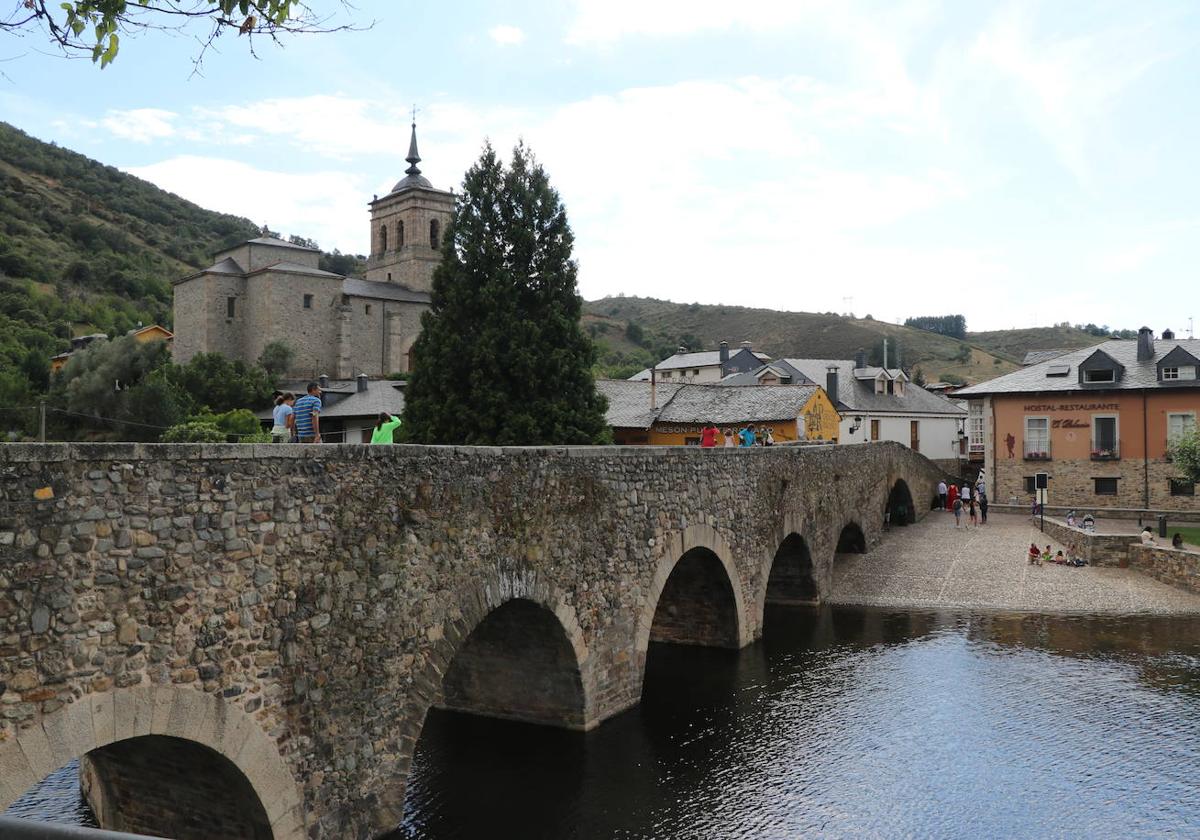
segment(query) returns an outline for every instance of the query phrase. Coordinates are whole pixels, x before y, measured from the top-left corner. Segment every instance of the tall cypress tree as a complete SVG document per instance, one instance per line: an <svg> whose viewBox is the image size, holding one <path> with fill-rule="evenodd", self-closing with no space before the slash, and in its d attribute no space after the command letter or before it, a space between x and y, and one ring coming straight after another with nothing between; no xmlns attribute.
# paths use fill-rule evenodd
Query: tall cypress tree
<svg viewBox="0 0 1200 840"><path fill-rule="evenodd" d="M464 178L463 191L443 243L442 260L433 276L431 309L422 315L422 331L412 350L413 366L406 389L405 436L413 442L489 445L583 444L606 441L605 399L596 392L591 369L597 355L589 337L579 328L582 305L576 289L577 266L572 257L573 238L562 203L543 170L522 142L514 150L511 166L506 169L489 143Z"/></svg>

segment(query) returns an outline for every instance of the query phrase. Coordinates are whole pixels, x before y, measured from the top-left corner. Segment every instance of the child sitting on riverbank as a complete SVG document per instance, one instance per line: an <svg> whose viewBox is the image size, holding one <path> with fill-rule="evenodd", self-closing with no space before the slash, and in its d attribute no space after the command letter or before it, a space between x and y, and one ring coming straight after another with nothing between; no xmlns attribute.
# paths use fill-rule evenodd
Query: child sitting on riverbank
<svg viewBox="0 0 1200 840"><path fill-rule="evenodd" d="M1058 565L1066 565L1068 560L1061 549L1054 555L1053 562Z"/></svg>
<svg viewBox="0 0 1200 840"><path fill-rule="evenodd" d="M1052 550L1050 545L1046 545L1044 550L1041 555L1042 562L1049 562L1053 560Z"/></svg>
<svg viewBox="0 0 1200 840"><path fill-rule="evenodd" d="M1042 565L1042 559L1041 552L1036 543L1031 543L1028 553L1028 561L1030 565L1036 564L1037 565Z"/></svg>

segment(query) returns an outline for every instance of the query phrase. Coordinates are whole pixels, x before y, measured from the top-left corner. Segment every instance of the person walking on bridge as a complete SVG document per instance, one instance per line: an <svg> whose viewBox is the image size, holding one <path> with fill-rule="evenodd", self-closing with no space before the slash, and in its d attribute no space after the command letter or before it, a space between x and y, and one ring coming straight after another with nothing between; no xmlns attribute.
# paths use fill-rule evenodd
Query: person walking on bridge
<svg viewBox="0 0 1200 840"><path fill-rule="evenodd" d="M717 440L720 434L718 429L711 421L702 428L700 447L705 448L713 448L717 446Z"/></svg>
<svg viewBox="0 0 1200 840"><path fill-rule="evenodd" d="M389 445L394 443L394 433L402 424L401 418L395 417L386 412L381 412L374 427L370 443L372 445Z"/></svg>
<svg viewBox="0 0 1200 840"><path fill-rule="evenodd" d="M940 507L943 511L947 509L947 490L948 490L946 482L943 480L938 483L937 492L940 503Z"/></svg>
<svg viewBox="0 0 1200 840"><path fill-rule="evenodd" d="M293 415L294 427L300 443L321 443L319 423L319 416L322 409L321 390L317 382L310 382L307 387L307 394L296 401L293 407Z"/></svg>

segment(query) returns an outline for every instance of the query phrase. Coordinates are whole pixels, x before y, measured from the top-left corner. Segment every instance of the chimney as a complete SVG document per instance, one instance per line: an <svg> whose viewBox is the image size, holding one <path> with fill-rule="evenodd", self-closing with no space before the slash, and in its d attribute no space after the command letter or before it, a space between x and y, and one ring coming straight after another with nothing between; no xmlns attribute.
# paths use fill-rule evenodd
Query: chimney
<svg viewBox="0 0 1200 840"><path fill-rule="evenodd" d="M836 405L838 401L838 367L834 365L827 366L826 379L826 385L825 389L830 400Z"/></svg>
<svg viewBox="0 0 1200 840"><path fill-rule="evenodd" d="M1164 340L1175 340L1175 335L1173 331L1169 329L1167 329L1162 332L1161 337Z"/></svg>
<svg viewBox="0 0 1200 840"><path fill-rule="evenodd" d="M1155 348L1153 334L1152 330L1148 327L1143 327L1139 329L1137 344L1137 361L1148 361L1153 359L1155 354Z"/></svg>
<svg viewBox="0 0 1200 840"><path fill-rule="evenodd" d="M329 377L325 374L321 374L318 378L318 383L319 387L323 390L328 388L329 381Z"/></svg>
<svg viewBox="0 0 1200 840"><path fill-rule="evenodd" d="M752 350L752 343L748 340L743 340L740 345L741 348L747 350Z"/></svg>
<svg viewBox="0 0 1200 840"><path fill-rule="evenodd" d="M861 348L857 352L855 358L855 370L865 369L866 365L866 352Z"/></svg>
<svg viewBox="0 0 1200 840"><path fill-rule="evenodd" d="M365 393L368 389L368 376L365 374L360 374L356 377L357 391L359 393Z"/></svg>
<svg viewBox="0 0 1200 840"><path fill-rule="evenodd" d="M677 346L677 353L682 355L688 352L688 348L685 345L681 344Z"/></svg>
<svg viewBox="0 0 1200 840"><path fill-rule="evenodd" d="M729 361L729 351L728 342L724 340L720 342L719 349L719 360L722 365Z"/></svg>

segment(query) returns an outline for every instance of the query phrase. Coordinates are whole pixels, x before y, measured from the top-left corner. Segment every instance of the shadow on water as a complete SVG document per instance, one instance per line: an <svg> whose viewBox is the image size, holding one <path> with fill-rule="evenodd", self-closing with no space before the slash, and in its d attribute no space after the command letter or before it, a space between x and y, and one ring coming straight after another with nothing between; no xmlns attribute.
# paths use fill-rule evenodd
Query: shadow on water
<svg viewBox="0 0 1200 840"><path fill-rule="evenodd" d="M487 837L554 838L746 838L938 836L1111 836L1134 837L1200 836L1200 790L1194 780L1200 748L1200 618L1139 616L1107 617L917 612L855 608L768 607L763 641L739 652L672 645L650 646L642 705L585 734L437 711L430 713L413 762L404 823L392 836L414 840Z"/></svg>

